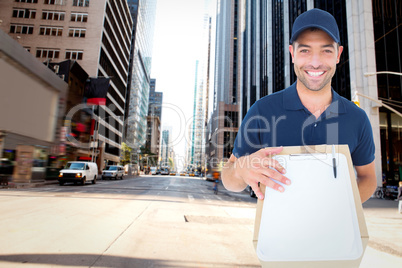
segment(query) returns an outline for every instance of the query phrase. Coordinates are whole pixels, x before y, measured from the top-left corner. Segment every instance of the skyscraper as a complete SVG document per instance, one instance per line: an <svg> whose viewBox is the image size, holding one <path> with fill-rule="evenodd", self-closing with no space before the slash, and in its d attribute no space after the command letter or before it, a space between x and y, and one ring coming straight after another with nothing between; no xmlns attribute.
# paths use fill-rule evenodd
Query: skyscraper
<svg viewBox="0 0 402 268"><path fill-rule="evenodd" d="M163 94L162 92L156 92L156 79L151 79L150 82L149 105L148 111L147 122L147 131L146 142L145 146L146 150L158 156L159 156L160 139L161 131L160 129L161 125L162 108Z"/></svg>
<svg viewBox="0 0 402 268"><path fill-rule="evenodd" d="M239 97L238 86L240 77L239 72L240 61L239 52L239 47L241 35L240 26L240 0L227 1L217 0L217 9L215 51L215 60L214 87L213 98L209 99L213 102L213 111L208 123L210 131L208 139L209 143L209 157L214 159L216 163L229 158L232 150L234 141L239 125Z"/></svg>
<svg viewBox="0 0 402 268"><path fill-rule="evenodd" d="M163 96L163 92L157 92L156 89L156 79L151 79L150 82L149 102L148 109L148 115L151 116L158 116L160 121L162 120L162 108Z"/></svg>
<svg viewBox="0 0 402 268"><path fill-rule="evenodd" d="M149 98L151 65L152 59L153 39L157 0L127 0L131 13L134 20L133 35L131 51L130 68L127 98L128 102L126 118L127 125L125 130L126 134L126 141L129 146L137 149L145 145L146 140L148 108Z"/></svg>

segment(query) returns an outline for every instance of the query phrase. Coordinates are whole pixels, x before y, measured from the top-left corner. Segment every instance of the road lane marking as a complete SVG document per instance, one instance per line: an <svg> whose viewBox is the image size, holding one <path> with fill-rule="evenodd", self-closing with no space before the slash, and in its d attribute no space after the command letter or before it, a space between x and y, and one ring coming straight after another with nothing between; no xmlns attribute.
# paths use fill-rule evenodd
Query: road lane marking
<svg viewBox="0 0 402 268"><path fill-rule="evenodd" d="M209 203L213 202L211 201L213 200L211 200L205 196L202 197Z"/></svg>

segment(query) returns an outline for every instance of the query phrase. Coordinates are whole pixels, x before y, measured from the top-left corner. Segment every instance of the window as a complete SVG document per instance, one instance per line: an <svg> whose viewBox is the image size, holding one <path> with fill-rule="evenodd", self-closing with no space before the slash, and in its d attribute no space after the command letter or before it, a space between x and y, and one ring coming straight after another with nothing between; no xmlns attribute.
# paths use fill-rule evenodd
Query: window
<svg viewBox="0 0 402 268"><path fill-rule="evenodd" d="M88 7L89 5L89 0L73 0L73 6Z"/></svg>
<svg viewBox="0 0 402 268"><path fill-rule="evenodd" d="M65 4L65 0L44 0L44 4L55 5L63 5Z"/></svg>
<svg viewBox="0 0 402 268"><path fill-rule="evenodd" d="M59 58L60 50L58 49L39 48L38 48L36 51L36 57L39 58L55 59Z"/></svg>
<svg viewBox="0 0 402 268"><path fill-rule="evenodd" d="M83 51L76 51L70 50L72 51L66 51L65 55L65 59L78 60L82 60L83 56Z"/></svg>
<svg viewBox="0 0 402 268"><path fill-rule="evenodd" d="M25 47L23 48L27 50L26 51L30 52L31 51L31 47Z"/></svg>
<svg viewBox="0 0 402 268"><path fill-rule="evenodd" d="M38 3L38 0L15 0L15 2L28 3Z"/></svg>
<svg viewBox="0 0 402 268"><path fill-rule="evenodd" d="M79 37L84 38L86 34L86 29L78 28L70 28L69 31L69 37Z"/></svg>
<svg viewBox="0 0 402 268"><path fill-rule="evenodd" d="M35 28L31 25L25 25L11 24L10 29L10 33L21 34L33 34L33 29Z"/></svg>
<svg viewBox="0 0 402 268"><path fill-rule="evenodd" d="M47 11L43 11L42 14L42 19L45 20L51 20L64 21L65 16L65 12L61 12Z"/></svg>
<svg viewBox="0 0 402 268"><path fill-rule="evenodd" d="M225 127L232 127L237 128L238 126L238 112L229 111L225 111L224 126Z"/></svg>
<svg viewBox="0 0 402 268"><path fill-rule="evenodd" d="M63 28L59 27L42 26L41 25L39 34L42 35L62 36Z"/></svg>
<svg viewBox="0 0 402 268"><path fill-rule="evenodd" d="M88 14L86 13L71 13L71 21L80 22L87 22L88 18Z"/></svg>
<svg viewBox="0 0 402 268"><path fill-rule="evenodd" d="M36 16L36 10L32 9L17 9L15 8L14 7L12 16L15 18L23 18L34 19Z"/></svg>

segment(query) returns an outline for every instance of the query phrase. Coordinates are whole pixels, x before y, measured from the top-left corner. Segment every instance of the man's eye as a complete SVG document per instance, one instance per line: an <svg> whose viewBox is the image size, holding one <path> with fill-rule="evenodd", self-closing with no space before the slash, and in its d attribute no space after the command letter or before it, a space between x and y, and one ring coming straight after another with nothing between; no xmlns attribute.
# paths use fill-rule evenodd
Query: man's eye
<svg viewBox="0 0 402 268"><path fill-rule="evenodd" d="M307 53L309 51L306 49L302 49L304 50L300 50L300 53Z"/></svg>

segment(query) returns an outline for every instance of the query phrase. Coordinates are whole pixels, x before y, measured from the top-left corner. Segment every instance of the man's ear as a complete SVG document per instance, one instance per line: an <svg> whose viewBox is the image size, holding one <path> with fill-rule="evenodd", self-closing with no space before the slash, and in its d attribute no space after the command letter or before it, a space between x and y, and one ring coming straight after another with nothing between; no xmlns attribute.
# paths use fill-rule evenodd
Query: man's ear
<svg viewBox="0 0 402 268"><path fill-rule="evenodd" d="M292 57L292 63L294 63L294 49L293 45L289 45L289 51Z"/></svg>
<svg viewBox="0 0 402 268"><path fill-rule="evenodd" d="M343 46L339 46L338 50L337 61L336 63L338 64L340 60L340 58L344 48Z"/></svg>

